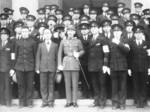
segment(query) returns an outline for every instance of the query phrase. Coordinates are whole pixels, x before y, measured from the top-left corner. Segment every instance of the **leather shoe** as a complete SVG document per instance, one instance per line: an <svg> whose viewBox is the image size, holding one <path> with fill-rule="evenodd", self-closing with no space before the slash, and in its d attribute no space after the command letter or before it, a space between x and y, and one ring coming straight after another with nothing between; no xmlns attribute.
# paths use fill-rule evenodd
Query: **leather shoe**
<svg viewBox="0 0 150 112"><path fill-rule="evenodd" d="M30 108L33 108L33 105L31 104L27 106Z"/></svg>
<svg viewBox="0 0 150 112"><path fill-rule="evenodd" d="M64 107L66 108L72 106L72 103L67 103Z"/></svg>
<svg viewBox="0 0 150 112"><path fill-rule="evenodd" d="M92 104L87 107L98 107L98 104Z"/></svg>
<svg viewBox="0 0 150 112"><path fill-rule="evenodd" d="M78 106L78 104L77 103L73 103L73 105L76 109Z"/></svg>
<svg viewBox="0 0 150 112"><path fill-rule="evenodd" d="M47 105L51 108L55 107L54 106L54 104L52 103Z"/></svg>
<svg viewBox="0 0 150 112"><path fill-rule="evenodd" d="M48 105L46 104L42 104L41 107L42 108L46 107Z"/></svg>
<svg viewBox="0 0 150 112"><path fill-rule="evenodd" d="M113 106L112 109L115 110L117 109L117 106Z"/></svg>
<svg viewBox="0 0 150 112"><path fill-rule="evenodd" d="M125 108L126 107L122 106L121 105L120 110L125 110Z"/></svg>

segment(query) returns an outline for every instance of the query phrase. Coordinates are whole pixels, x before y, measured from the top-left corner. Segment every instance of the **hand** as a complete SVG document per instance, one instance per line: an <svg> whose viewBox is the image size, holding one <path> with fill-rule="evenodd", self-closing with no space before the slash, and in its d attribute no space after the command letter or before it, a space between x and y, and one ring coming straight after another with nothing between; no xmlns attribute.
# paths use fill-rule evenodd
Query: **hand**
<svg viewBox="0 0 150 112"><path fill-rule="evenodd" d="M107 67L107 72L110 76L110 69L111 68Z"/></svg>
<svg viewBox="0 0 150 112"><path fill-rule="evenodd" d="M103 66L102 69L103 73L105 74L107 71L107 66Z"/></svg>
<svg viewBox="0 0 150 112"><path fill-rule="evenodd" d="M60 83L62 78L62 74L58 73L57 72L56 78L56 82L59 83Z"/></svg>
<svg viewBox="0 0 150 112"><path fill-rule="evenodd" d="M62 71L63 70L63 66L61 65L59 65L58 68L58 70Z"/></svg>
<svg viewBox="0 0 150 112"><path fill-rule="evenodd" d="M54 32L53 34L54 38L58 38L59 36L58 32Z"/></svg>
<svg viewBox="0 0 150 112"><path fill-rule="evenodd" d="M113 42L118 45L120 43L119 39L114 39L116 38L112 39L112 43Z"/></svg>
<svg viewBox="0 0 150 112"><path fill-rule="evenodd" d="M10 73L9 71L11 78L15 73L15 72L12 68L10 71Z"/></svg>
<svg viewBox="0 0 150 112"><path fill-rule="evenodd" d="M35 73L40 74L40 71L38 70L35 71L37 72Z"/></svg>
<svg viewBox="0 0 150 112"><path fill-rule="evenodd" d="M13 82L17 83L17 77L15 72L14 75L12 77Z"/></svg>
<svg viewBox="0 0 150 112"><path fill-rule="evenodd" d="M73 54L73 55L77 60L79 57L79 52L74 51Z"/></svg>
<svg viewBox="0 0 150 112"><path fill-rule="evenodd" d="M150 75L150 67L148 70L148 75Z"/></svg>
<svg viewBox="0 0 150 112"><path fill-rule="evenodd" d="M132 73L130 69L128 69L128 73L130 77L131 76L131 72Z"/></svg>

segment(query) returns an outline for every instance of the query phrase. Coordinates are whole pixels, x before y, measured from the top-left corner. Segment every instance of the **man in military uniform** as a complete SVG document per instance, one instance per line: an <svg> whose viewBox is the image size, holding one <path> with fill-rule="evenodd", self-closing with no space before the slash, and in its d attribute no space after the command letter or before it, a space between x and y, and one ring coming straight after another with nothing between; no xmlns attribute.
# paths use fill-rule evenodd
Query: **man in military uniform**
<svg viewBox="0 0 150 112"><path fill-rule="evenodd" d="M84 51L85 49L85 53L81 58L80 56L80 60L84 73L84 74L80 71L80 77L82 85L81 87L82 89L82 94L84 98L88 98L92 95L90 91L92 91L92 86L91 79L90 75L88 71L88 52L89 48L88 50L89 45L89 41L91 37L89 34L90 26L91 25L87 23L83 23L79 25L81 32L82 36L79 37L79 38L81 41L83 45ZM88 88L88 87L85 80L83 75L86 75L85 76L89 84L90 88Z"/></svg>
<svg viewBox="0 0 150 112"><path fill-rule="evenodd" d="M112 9L108 9L106 12L106 19L111 20L111 18L110 18L112 14L113 16L114 12Z"/></svg>
<svg viewBox="0 0 150 112"><path fill-rule="evenodd" d="M141 26L137 26L133 29L134 33L134 40L130 43L131 53L132 53L131 58L132 58L131 63L133 65L131 65L133 80L134 99L134 106L138 108L143 108L147 107L147 78L149 74L150 76L150 44L149 42L145 40L144 29L145 28Z"/></svg>
<svg viewBox="0 0 150 112"><path fill-rule="evenodd" d="M135 13L139 15L141 18L143 15L142 10L143 4L139 2L135 2L137 3L134 3L135 9Z"/></svg>
<svg viewBox="0 0 150 112"><path fill-rule="evenodd" d="M0 28L8 28L8 23L7 18L8 20L8 15L4 13L1 13L0 16Z"/></svg>
<svg viewBox="0 0 150 112"><path fill-rule="evenodd" d="M110 55L110 66L111 74L112 90L112 109L117 109L118 107L122 110L126 109L125 108L126 93L127 75L127 69L128 69L127 65L126 56L130 49L129 46L121 35L122 33L123 27L121 25L117 24L116 24L112 26L113 34L113 38L109 41Z"/></svg>
<svg viewBox="0 0 150 112"><path fill-rule="evenodd" d="M125 4L121 2L120 1L117 5L117 13L120 18L122 18L123 14L122 16L122 11L125 7Z"/></svg>
<svg viewBox="0 0 150 112"><path fill-rule="evenodd" d="M23 26L21 31L22 37L23 38L16 42L15 51L15 55L16 59L15 68L17 76L18 81L18 85L19 101L19 108L21 108L25 106L27 106L31 108L33 107L33 86L35 66L35 60L37 48L37 44L36 43L33 39L29 38L29 28L25 26Z"/></svg>
<svg viewBox="0 0 150 112"><path fill-rule="evenodd" d="M50 15L55 15L55 11L60 8L56 5L54 4L50 6Z"/></svg>
<svg viewBox="0 0 150 112"><path fill-rule="evenodd" d="M89 4L84 4L83 7L83 15L89 16L89 12L90 8L91 8Z"/></svg>
<svg viewBox="0 0 150 112"><path fill-rule="evenodd" d="M91 9L90 9L89 13L90 21L97 21L97 14L98 14L97 10Z"/></svg>
<svg viewBox="0 0 150 112"><path fill-rule="evenodd" d="M66 34L67 28L72 22L72 16L68 15L64 15L66 16L63 16L63 19L64 31ZM61 35L64 36L66 35Z"/></svg>
<svg viewBox="0 0 150 112"><path fill-rule="evenodd" d="M74 9L73 12L73 17L72 21L73 25L75 25L76 28L78 28L80 23L80 15L81 13L79 9Z"/></svg>
<svg viewBox="0 0 150 112"><path fill-rule="evenodd" d="M46 20L50 14L51 9L50 11L51 7L50 5L46 5L44 6L45 12L45 14Z"/></svg>
<svg viewBox="0 0 150 112"><path fill-rule="evenodd" d="M21 7L19 8L21 16L21 18L17 21L22 21L26 26L26 20L27 22L26 17L29 13L29 10L25 7Z"/></svg>
<svg viewBox="0 0 150 112"><path fill-rule="evenodd" d="M109 8L110 7L109 3L105 2L102 4L102 14L98 15L97 20L100 24L103 20L107 19L106 18L106 12Z"/></svg>
<svg viewBox="0 0 150 112"><path fill-rule="evenodd" d="M62 17L63 19L63 10L59 9L58 8L55 12L57 19L57 24L58 26L63 24Z"/></svg>
<svg viewBox="0 0 150 112"><path fill-rule="evenodd" d="M29 34L30 38L31 38L35 40L36 42L37 38L37 37L39 34L38 30L36 29L34 25L35 23L36 17L33 15L27 15L26 19L27 21L26 22L27 26L29 29L30 36Z"/></svg>
<svg viewBox="0 0 150 112"><path fill-rule="evenodd" d="M91 29L92 37L89 42L89 47L88 64L88 69L90 73L93 86L94 92L94 102L90 107L100 106L100 108L104 108L105 107L106 99L106 93L105 88L106 90L105 79L105 74L107 70L108 58L109 49L105 38L101 35L99 33L99 23L97 21L93 21L90 23Z"/></svg>
<svg viewBox="0 0 150 112"><path fill-rule="evenodd" d="M11 105L11 84L10 75L12 76L14 73L14 50L13 45L9 40L10 34L10 30L6 28L0 28L0 35L1 39L0 46L0 105L7 105L5 106L10 107Z"/></svg>
<svg viewBox="0 0 150 112"><path fill-rule="evenodd" d="M13 26L15 22L15 19L14 21L13 16L14 10L8 8L4 8L4 12L9 16L8 19L8 26L12 32L13 29Z"/></svg>
<svg viewBox="0 0 150 112"><path fill-rule="evenodd" d="M73 12L74 8L72 7L70 7L68 13L71 17L73 16Z"/></svg>
<svg viewBox="0 0 150 112"><path fill-rule="evenodd" d="M130 17L130 19L135 22L135 26L140 25L140 19L141 19L139 15L134 13L135 14L131 14Z"/></svg>
<svg viewBox="0 0 150 112"><path fill-rule="evenodd" d="M80 18L80 24L85 23L89 23L90 19L90 17L86 15L81 15Z"/></svg>
<svg viewBox="0 0 150 112"><path fill-rule="evenodd" d="M69 25L67 29L67 39L65 39L61 41L58 53L58 68L59 70L63 70L65 82L66 89L66 93L67 105L66 103L65 107L70 107L72 104L74 107L78 107L77 100L78 87L79 73L80 68L79 64L79 60L78 58L82 56L84 53L83 45L82 44L80 40L75 37L74 36L76 31L75 26L71 25ZM64 55L63 59L62 60L63 53Z"/></svg>
<svg viewBox="0 0 150 112"><path fill-rule="evenodd" d="M119 24L119 16L114 14L110 16L110 18L112 22L112 24L110 25Z"/></svg>
<svg viewBox="0 0 150 112"><path fill-rule="evenodd" d="M49 27L49 28L51 31L52 32L53 32L55 27L57 24L57 17L54 15L49 15L47 22L48 21L47 23Z"/></svg>
<svg viewBox="0 0 150 112"><path fill-rule="evenodd" d="M38 24L41 22L47 22L45 16L45 9L44 8L40 8L37 10L38 16L38 18L35 22L35 28L38 28Z"/></svg>

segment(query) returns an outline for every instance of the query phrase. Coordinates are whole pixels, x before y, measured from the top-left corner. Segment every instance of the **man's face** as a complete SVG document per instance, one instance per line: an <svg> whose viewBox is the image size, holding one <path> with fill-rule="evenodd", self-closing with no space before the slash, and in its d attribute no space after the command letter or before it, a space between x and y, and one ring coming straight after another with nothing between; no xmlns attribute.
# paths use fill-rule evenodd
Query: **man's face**
<svg viewBox="0 0 150 112"><path fill-rule="evenodd" d="M8 34L1 34L1 39L2 41L6 41L8 38L9 37Z"/></svg>
<svg viewBox="0 0 150 112"><path fill-rule="evenodd" d="M91 27L91 33L94 35L99 33L99 28L97 27Z"/></svg>
<svg viewBox="0 0 150 112"><path fill-rule="evenodd" d="M3 19L5 20L0 20L0 22L2 26L6 26L7 24L7 19Z"/></svg>
<svg viewBox="0 0 150 112"><path fill-rule="evenodd" d="M15 31L17 34L21 34L22 28L23 27L17 27L16 26Z"/></svg>
<svg viewBox="0 0 150 112"><path fill-rule="evenodd" d="M126 29L127 32L132 32L133 26L127 26Z"/></svg>
<svg viewBox="0 0 150 112"><path fill-rule="evenodd" d="M79 19L80 15L81 14L73 14L73 19Z"/></svg>
<svg viewBox="0 0 150 112"><path fill-rule="evenodd" d="M43 32L45 28L44 27L40 27L39 30L39 32L42 36L43 34Z"/></svg>
<svg viewBox="0 0 150 112"><path fill-rule="evenodd" d="M119 21L117 20L112 20L112 25L117 24L119 24Z"/></svg>
<svg viewBox="0 0 150 112"><path fill-rule="evenodd" d="M138 13L139 13L143 10L142 9L140 6L139 8L135 8L135 12Z"/></svg>
<svg viewBox="0 0 150 112"><path fill-rule="evenodd" d="M44 19L45 18L45 14L38 14L38 18L40 19Z"/></svg>
<svg viewBox="0 0 150 112"><path fill-rule="evenodd" d="M89 14L89 10L91 9L87 8L84 8L86 9L83 9L84 14Z"/></svg>
<svg viewBox="0 0 150 112"><path fill-rule="evenodd" d="M50 13L50 9L45 9L46 14L49 14Z"/></svg>
<svg viewBox="0 0 150 112"><path fill-rule="evenodd" d="M52 36L52 34L50 30L49 29L45 29L43 32L43 38L46 40L50 40Z"/></svg>
<svg viewBox="0 0 150 112"><path fill-rule="evenodd" d="M69 15L72 16L73 16L73 11L69 11Z"/></svg>
<svg viewBox="0 0 150 112"><path fill-rule="evenodd" d="M121 7L117 9L119 13L124 9Z"/></svg>
<svg viewBox="0 0 150 112"><path fill-rule="evenodd" d="M75 30L73 30L69 29L68 31L67 29L67 33L68 37L74 37L75 33Z"/></svg>
<svg viewBox="0 0 150 112"><path fill-rule="evenodd" d="M131 19L130 18L130 13L127 13L122 16L127 20Z"/></svg>
<svg viewBox="0 0 150 112"><path fill-rule="evenodd" d="M26 19L27 14L22 13L21 15L21 19Z"/></svg>
<svg viewBox="0 0 150 112"><path fill-rule="evenodd" d="M82 36L83 35L87 35L89 33L89 29L81 29Z"/></svg>
<svg viewBox="0 0 150 112"><path fill-rule="evenodd" d="M66 20L63 22L66 27L70 25L71 23L71 21L70 20Z"/></svg>
<svg viewBox="0 0 150 112"><path fill-rule="evenodd" d="M89 16L92 20L96 19L97 15L98 14L90 14Z"/></svg>
<svg viewBox="0 0 150 112"><path fill-rule="evenodd" d="M102 7L102 9L105 13L109 8L107 7Z"/></svg>
<svg viewBox="0 0 150 112"><path fill-rule="evenodd" d="M58 20L62 19L63 15L62 14L58 14L56 15L57 19L60 19Z"/></svg>
<svg viewBox="0 0 150 112"><path fill-rule="evenodd" d="M28 38L29 36L29 29L27 28L22 28L21 32L22 36L22 38Z"/></svg>
<svg viewBox="0 0 150 112"><path fill-rule="evenodd" d="M111 31L111 26L108 25L103 27L103 31L107 33Z"/></svg>
<svg viewBox="0 0 150 112"><path fill-rule="evenodd" d="M56 22L52 20L50 20L48 21L49 29L55 28L54 27L56 24Z"/></svg>
<svg viewBox="0 0 150 112"><path fill-rule="evenodd" d="M143 33L141 32L137 33L134 34L134 35L137 40L141 40L143 36Z"/></svg>
<svg viewBox="0 0 150 112"><path fill-rule="evenodd" d="M13 15L9 15L9 16L10 21L13 17Z"/></svg>
<svg viewBox="0 0 150 112"><path fill-rule="evenodd" d="M114 37L118 39L120 39L122 32L123 31L113 31Z"/></svg>
<svg viewBox="0 0 150 112"><path fill-rule="evenodd" d="M27 25L30 29L31 28L34 26L34 21L29 20L27 21Z"/></svg>
<svg viewBox="0 0 150 112"><path fill-rule="evenodd" d="M51 11L50 9L50 15L55 15L55 13L56 9L52 9Z"/></svg>

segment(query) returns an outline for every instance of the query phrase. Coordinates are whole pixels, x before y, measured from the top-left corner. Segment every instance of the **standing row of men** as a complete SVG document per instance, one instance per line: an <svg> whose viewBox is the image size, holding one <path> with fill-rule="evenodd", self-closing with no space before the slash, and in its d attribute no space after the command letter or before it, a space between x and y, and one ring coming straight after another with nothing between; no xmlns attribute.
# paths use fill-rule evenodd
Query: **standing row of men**
<svg viewBox="0 0 150 112"><path fill-rule="evenodd" d="M12 77L16 71L18 83L19 103L19 107L30 106L28 107L33 107L33 102L32 98L34 75L36 70L36 77L40 73L40 88L43 100L42 107L48 106L53 108L54 104L54 96L53 92L54 86L54 79L57 68L64 73L67 103L65 107L73 106L78 108L77 97L80 61L83 71L80 76L83 84L83 88L87 88L83 91L86 95L88 88L83 75L86 77L91 88L93 85L94 97L94 104L90 106L99 106L103 109L106 105L107 94L106 89L106 76L110 74L112 85L112 108L115 109L119 108L123 110L125 109L126 90L127 78L127 73L133 76L134 96L134 106L143 108L147 106L147 96L146 87L148 72L150 72L149 65L150 48L149 44L150 40L149 30L149 25L150 9L145 9L141 14L142 4L140 3L135 3L136 13L132 14L129 8L125 8L125 3L118 3L117 7L118 11L116 15L108 3L103 3L102 10L103 10L102 14L98 15L97 10L90 9L90 5L83 5L83 15L81 15L81 11L76 8L70 8L68 14L69 15L63 15L63 11L59 9L57 5L45 5L45 7L37 10L38 14L38 19L34 16L29 14L29 10L24 7L20 7L21 18L16 22L12 21L13 9L4 8L5 13L0 14L1 30L0 29L1 37L1 69L6 68L6 65L10 65L7 70L1 70L0 79L3 86L0 86L1 95L0 104L7 104L8 107L11 104L10 99L9 84L10 82L9 77L9 71ZM8 99L4 99L4 89L6 86L6 94ZM58 65L57 62L57 48L60 44L58 55ZM10 42L10 46L6 45ZM73 26L69 25L73 24Z"/></svg>

